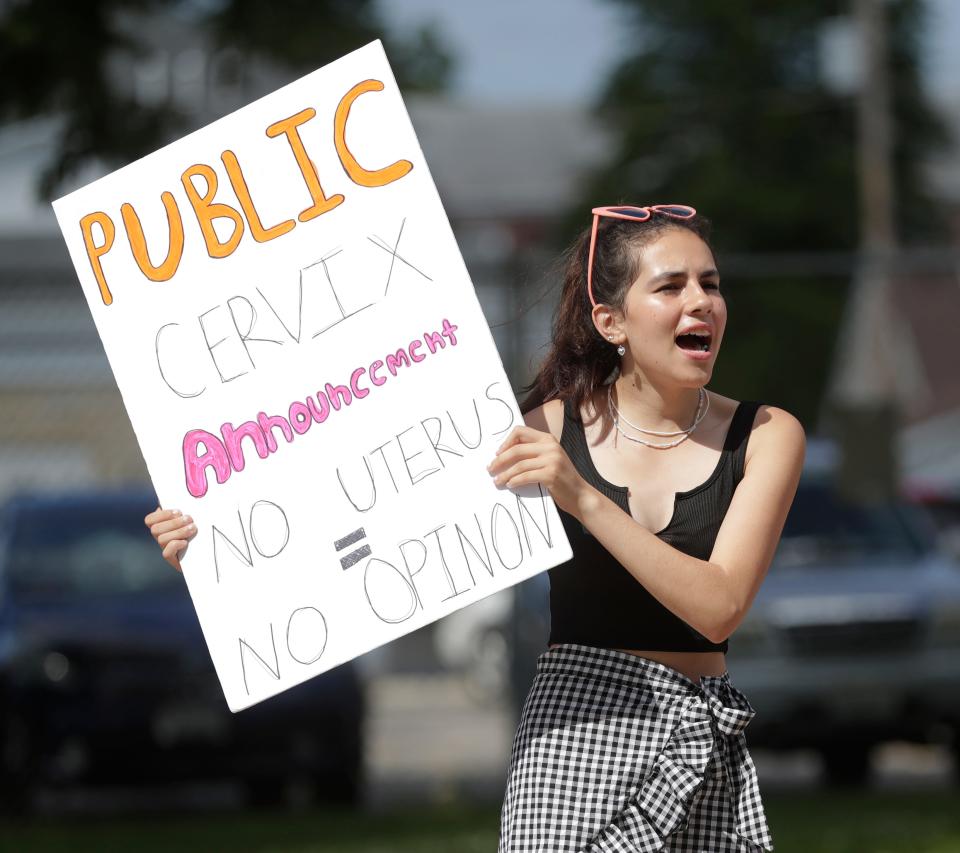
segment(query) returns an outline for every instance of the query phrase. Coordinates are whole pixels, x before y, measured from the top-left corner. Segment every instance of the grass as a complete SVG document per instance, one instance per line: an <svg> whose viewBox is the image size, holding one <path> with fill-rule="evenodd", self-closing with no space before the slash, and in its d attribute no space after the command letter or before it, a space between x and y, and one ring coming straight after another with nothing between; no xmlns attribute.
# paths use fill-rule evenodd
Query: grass
<svg viewBox="0 0 960 853"><path fill-rule="evenodd" d="M0 823L0 850L37 852L136 851L140 853L185 853L189 851L264 851L294 853L404 853L415 851L426 853L487 853L496 849L498 813L489 807L482 809L452 808L414 810L373 815L343 811L239 813L155 818L72 819L43 825Z"/></svg>
<svg viewBox="0 0 960 853"><path fill-rule="evenodd" d="M228 813L117 818L65 818L28 822L0 822L0 850L35 853L135 850L139 853L205 851L292 853L489 853L497 848L498 806L419 808L373 814L339 811ZM955 790L913 792L827 792L775 793L764 798L778 853L960 853L960 817Z"/></svg>
<svg viewBox="0 0 960 853"><path fill-rule="evenodd" d="M948 789L941 791L879 792L832 792L828 790L764 796L768 817L778 853L909 853L960 853L960 817L956 792Z"/></svg>

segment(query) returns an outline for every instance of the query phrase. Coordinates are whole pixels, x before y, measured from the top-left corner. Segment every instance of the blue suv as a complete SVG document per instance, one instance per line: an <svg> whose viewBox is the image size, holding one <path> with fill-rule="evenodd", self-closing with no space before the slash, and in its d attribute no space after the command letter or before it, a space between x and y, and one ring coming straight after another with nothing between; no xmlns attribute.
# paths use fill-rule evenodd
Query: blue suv
<svg viewBox="0 0 960 853"><path fill-rule="evenodd" d="M364 692L356 668L349 662L235 715L228 710L183 578L162 559L142 520L157 504L152 491L141 490L13 498L0 512L0 802L8 807L28 807L37 788L84 782L242 781L254 803L281 803L294 780L325 799L352 804L361 795Z"/></svg>

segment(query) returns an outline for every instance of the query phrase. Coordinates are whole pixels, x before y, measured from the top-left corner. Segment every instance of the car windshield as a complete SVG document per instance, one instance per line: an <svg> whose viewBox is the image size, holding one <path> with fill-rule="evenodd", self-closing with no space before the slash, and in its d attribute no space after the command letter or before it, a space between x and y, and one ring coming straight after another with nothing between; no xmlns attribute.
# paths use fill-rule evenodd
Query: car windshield
<svg viewBox="0 0 960 853"><path fill-rule="evenodd" d="M861 561L874 563L917 558L929 548L922 531L913 521L907 507L893 503L863 504L853 503L842 498L828 482L802 480L784 527L774 564L782 566L801 566L821 563L854 562Z"/></svg>
<svg viewBox="0 0 960 853"><path fill-rule="evenodd" d="M71 507L62 510L28 509L18 512L10 534L7 570L10 590L13 594L30 598L87 595L128 594L183 586L182 578L163 560L159 550L135 512L113 506Z"/></svg>

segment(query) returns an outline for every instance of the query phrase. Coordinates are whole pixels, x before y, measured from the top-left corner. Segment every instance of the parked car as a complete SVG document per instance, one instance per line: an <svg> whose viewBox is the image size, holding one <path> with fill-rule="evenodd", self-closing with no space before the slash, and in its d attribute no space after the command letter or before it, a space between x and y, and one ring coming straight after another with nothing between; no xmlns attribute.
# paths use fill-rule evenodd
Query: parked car
<svg viewBox="0 0 960 853"><path fill-rule="evenodd" d="M812 438L808 443L807 462L770 571L750 611L729 641L728 668L736 685L745 692L758 712L749 729L750 746L778 749L812 748L822 755L827 778L835 783L859 783L867 778L871 748L884 741L945 742L960 745L960 564L938 546L935 526L918 506L903 502L852 504L840 495L833 481L838 461L836 447L828 441ZM514 700L518 708L534 674L536 657L546 646L549 624L546 574L517 586L512 637L514 653Z"/></svg>
<svg viewBox="0 0 960 853"><path fill-rule="evenodd" d="M157 505L153 493L142 491L18 497L0 510L0 804L25 807L38 787L77 783L240 779L254 802L281 802L291 779L310 785L322 797L350 803L361 794L364 693L354 665L347 663L235 715L228 710L183 578L166 563L143 524L143 516Z"/></svg>

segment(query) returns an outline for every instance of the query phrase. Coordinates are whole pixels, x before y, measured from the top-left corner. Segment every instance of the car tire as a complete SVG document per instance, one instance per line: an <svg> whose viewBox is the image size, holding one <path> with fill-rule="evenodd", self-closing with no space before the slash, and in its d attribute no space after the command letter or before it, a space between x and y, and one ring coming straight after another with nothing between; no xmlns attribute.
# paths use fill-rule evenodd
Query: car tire
<svg viewBox="0 0 960 853"><path fill-rule="evenodd" d="M20 716L11 713L0 719L0 813L9 816L22 816L28 814L31 808L35 781L33 774L31 750L32 734L26 721Z"/></svg>
<svg viewBox="0 0 960 853"><path fill-rule="evenodd" d="M246 801L249 807L259 810L271 810L288 807L290 801L289 786L286 779L270 776L249 778L245 781Z"/></svg>
<svg viewBox="0 0 960 853"><path fill-rule="evenodd" d="M831 785L837 787L860 787L865 785L869 780L871 768L871 756L872 744L833 744L822 749L821 754L826 781Z"/></svg>
<svg viewBox="0 0 960 853"><path fill-rule="evenodd" d="M352 770L332 779L328 776L316 777L315 781L316 799L318 804L326 806L335 806L353 809L360 806L363 793L363 780L362 773L358 770Z"/></svg>
<svg viewBox="0 0 960 853"><path fill-rule="evenodd" d="M11 777L0 775L0 816L7 817L25 817L30 814L32 803L32 788L28 785L19 784Z"/></svg>
<svg viewBox="0 0 960 853"><path fill-rule="evenodd" d="M960 786L960 727L956 727L953 732L953 737L950 746L950 751L953 762L953 783Z"/></svg>

